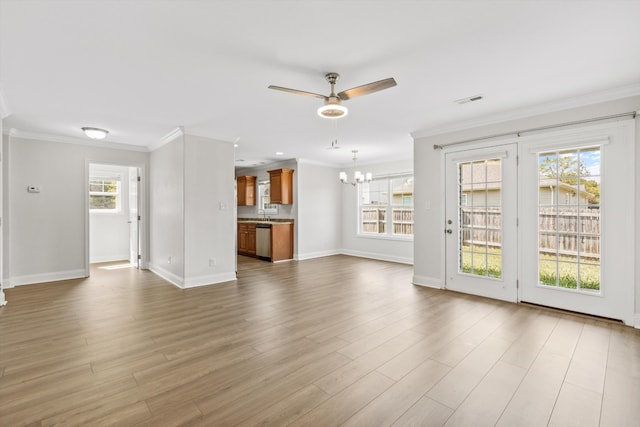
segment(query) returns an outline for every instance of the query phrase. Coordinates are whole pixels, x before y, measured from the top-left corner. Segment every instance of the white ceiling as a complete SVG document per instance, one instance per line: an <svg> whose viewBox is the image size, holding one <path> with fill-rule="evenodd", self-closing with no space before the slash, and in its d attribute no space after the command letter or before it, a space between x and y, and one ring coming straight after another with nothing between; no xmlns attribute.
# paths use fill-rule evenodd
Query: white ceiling
<svg viewBox="0 0 640 427"><path fill-rule="evenodd" d="M5 129L82 139L81 126L101 127L110 130L107 142L152 147L179 125L186 133L237 143L238 166L277 160L276 151L284 151L284 158L300 158L335 165L350 164L351 149L358 149L361 163L411 158L413 133L427 133L542 108L571 100L595 101L599 94L640 94L640 1L240 1L133 1L0 0L0 99L11 114L4 121ZM350 111L347 117L334 122L315 115L321 100L266 89L269 84L328 94L325 72L341 73L337 91L393 76L399 86L344 102ZM482 101L459 105L452 101L477 94L485 95ZM342 150L326 150L336 135Z"/></svg>

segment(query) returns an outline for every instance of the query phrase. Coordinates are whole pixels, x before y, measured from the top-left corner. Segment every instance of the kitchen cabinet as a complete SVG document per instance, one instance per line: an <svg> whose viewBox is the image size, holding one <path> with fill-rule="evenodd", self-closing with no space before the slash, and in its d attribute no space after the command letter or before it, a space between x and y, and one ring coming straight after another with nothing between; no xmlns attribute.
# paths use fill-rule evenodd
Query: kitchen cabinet
<svg viewBox="0 0 640 427"><path fill-rule="evenodd" d="M279 169L268 171L270 178L270 203L277 204L293 204L293 176L294 170L290 169Z"/></svg>
<svg viewBox="0 0 640 427"><path fill-rule="evenodd" d="M255 223L242 223L238 225L238 254L249 255L254 256L256 252L256 227Z"/></svg>
<svg viewBox="0 0 640 427"><path fill-rule="evenodd" d="M242 255L251 256L274 262L293 259L293 253L294 233L293 222L284 222L244 221L238 223L238 254ZM258 234L257 228L261 229Z"/></svg>
<svg viewBox="0 0 640 427"><path fill-rule="evenodd" d="M279 224L273 223L271 230L271 262L293 259L293 224L290 223L286 224Z"/></svg>
<svg viewBox="0 0 640 427"><path fill-rule="evenodd" d="M239 176L236 178L237 182L237 206L256 206L256 187L257 176Z"/></svg>

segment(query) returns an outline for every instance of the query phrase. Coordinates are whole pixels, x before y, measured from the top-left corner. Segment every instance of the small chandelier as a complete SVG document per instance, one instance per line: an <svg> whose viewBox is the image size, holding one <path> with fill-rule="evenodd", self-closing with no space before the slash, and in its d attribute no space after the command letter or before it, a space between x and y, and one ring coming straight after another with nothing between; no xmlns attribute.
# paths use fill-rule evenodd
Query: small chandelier
<svg viewBox="0 0 640 427"><path fill-rule="evenodd" d="M352 181L348 181L347 173L343 171L339 173L339 177L340 181L344 184L350 184L354 186L366 182L370 182L372 179L372 173L370 172L362 173L356 170L353 177ZM353 156L354 166L354 170L356 166L357 154L358 150L352 150Z"/></svg>

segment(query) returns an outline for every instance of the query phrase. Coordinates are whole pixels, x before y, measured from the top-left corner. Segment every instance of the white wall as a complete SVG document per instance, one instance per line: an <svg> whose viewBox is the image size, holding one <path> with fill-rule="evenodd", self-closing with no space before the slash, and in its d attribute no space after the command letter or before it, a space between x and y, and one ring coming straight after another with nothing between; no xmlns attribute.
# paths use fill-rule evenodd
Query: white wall
<svg viewBox="0 0 640 427"><path fill-rule="evenodd" d="M356 186L342 184L337 180L337 171L334 178L342 188L342 203L343 207L342 220L342 253L351 255L410 264L414 263L414 245L412 240L405 239L404 240L363 236L358 236L358 221L357 200L358 194ZM363 172L372 172L374 177L406 172L410 174L413 170L413 164L411 160L400 161L368 165L359 165L358 169ZM354 169L345 169L351 178Z"/></svg>
<svg viewBox="0 0 640 427"><path fill-rule="evenodd" d="M152 152L150 156L150 176L149 180L150 194L150 235L149 268L153 271L175 284L182 284L184 277L184 177L184 135L179 135L178 137Z"/></svg>
<svg viewBox="0 0 640 427"><path fill-rule="evenodd" d="M232 144L210 139L180 134L176 138L152 152L150 157L151 169L150 179L151 229L151 259L149 267L152 271L182 288L218 283L235 279L235 268L234 157Z"/></svg>
<svg viewBox="0 0 640 427"><path fill-rule="evenodd" d="M415 195L414 279L414 283L437 287L443 287L444 250L443 229L444 225L443 208L444 195L443 188L441 151L433 148L433 144L443 144L526 129L570 122L640 110L640 97L636 96L582 107L548 113L521 119L501 122L438 135L414 135L414 167L416 180ZM635 169L635 199L636 207L635 240L635 320L636 327L640 327L640 218L637 214L640 210L640 151L636 148ZM640 126L636 117L636 147L640 145Z"/></svg>
<svg viewBox="0 0 640 427"><path fill-rule="evenodd" d="M235 238L234 161L234 151L233 144L195 136L186 135L185 160L185 287L235 280Z"/></svg>
<svg viewBox="0 0 640 427"><path fill-rule="evenodd" d="M88 230L86 207L87 194L86 170L88 161L102 163L134 163L146 165L148 161L148 153L105 148L91 145L83 145L33 139L10 135L5 139L6 153L6 212L4 232L5 252L4 276L7 287L23 284L82 277L86 275L86 234ZM27 193L28 185L40 185L41 193Z"/></svg>
<svg viewBox="0 0 640 427"><path fill-rule="evenodd" d="M340 252L342 231L341 214L342 210L341 183L337 178L339 170L331 167L323 166L301 160L298 161L297 184L298 191L297 198L298 207L297 230L297 244L296 259L300 260L336 254Z"/></svg>
<svg viewBox="0 0 640 427"><path fill-rule="evenodd" d="M130 254L129 198L129 167L110 165L90 164L90 176L97 176L120 177L121 183L120 193L121 203L121 208L119 212L90 212L89 218L90 224L90 263L129 260Z"/></svg>

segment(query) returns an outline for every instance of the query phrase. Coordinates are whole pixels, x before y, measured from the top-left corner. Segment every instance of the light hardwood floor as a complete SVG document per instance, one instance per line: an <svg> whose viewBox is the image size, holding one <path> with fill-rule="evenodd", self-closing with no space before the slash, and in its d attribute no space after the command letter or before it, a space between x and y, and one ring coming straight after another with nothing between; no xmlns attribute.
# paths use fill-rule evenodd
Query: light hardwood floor
<svg viewBox="0 0 640 427"><path fill-rule="evenodd" d="M177 425L372 426L640 426L640 331L600 320L410 285L412 270L409 266L344 256L335 256L305 261L273 264L239 256L239 281L181 291L147 271L124 268L106 269L107 264L93 266L91 278L19 287L5 291L10 304L0 309L0 426L104 425L169 426Z"/></svg>

